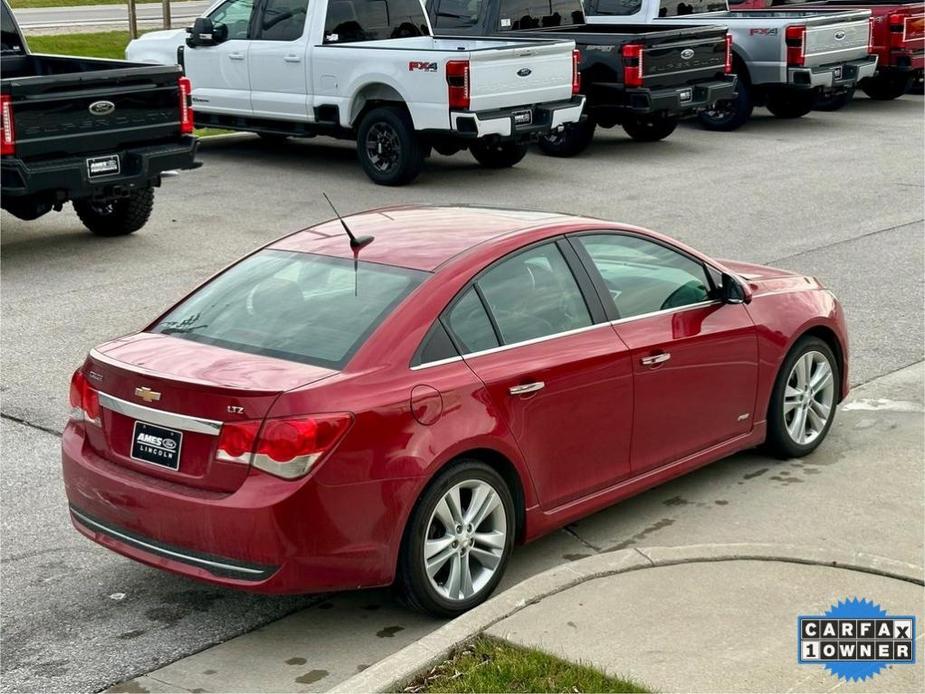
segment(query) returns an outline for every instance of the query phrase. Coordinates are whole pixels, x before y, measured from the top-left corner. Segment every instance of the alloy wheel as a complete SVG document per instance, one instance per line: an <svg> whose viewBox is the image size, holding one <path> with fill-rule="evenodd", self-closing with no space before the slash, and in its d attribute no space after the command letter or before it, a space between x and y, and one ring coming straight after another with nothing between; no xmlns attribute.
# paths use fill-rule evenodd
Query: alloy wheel
<svg viewBox="0 0 925 694"><path fill-rule="evenodd" d="M798 358L787 379L783 402L783 418L788 434L796 444L805 445L812 443L824 432L831 415L835 397L835 385L833 371L828 359L819 351L809 351Z"/></svg>
<svg viewBox="0 0 925 694"><path fill-rule="evenodd" d="M384 173L389 171L399 164L401 145L399 134L389 123L377 122L369 128L366 138L366 149L369 160L377 170Z"/></svg>
<svg viewBox="0 0 925 694"><path fill-rule="evenodd" d="M502 560L507 538L507 521L504 505L497 491L488 483L482 480L468 480L451 487L439 501L430 517L424 539L423 557L425 571L434 590L444 598L453 601L467 600L484 588L495 574Z"/></svg>

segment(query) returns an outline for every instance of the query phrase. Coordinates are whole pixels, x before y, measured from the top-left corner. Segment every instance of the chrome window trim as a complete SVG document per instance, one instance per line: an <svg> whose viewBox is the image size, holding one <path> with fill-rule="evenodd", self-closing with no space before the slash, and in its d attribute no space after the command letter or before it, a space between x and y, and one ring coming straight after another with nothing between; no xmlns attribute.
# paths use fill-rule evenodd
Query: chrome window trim
<svg viewBox="0 0 925 694"><path fill-rule="evenodd" d="M410 367L411 371L415 371L443 365L456 362L463 361L463 356L456 356L450 357L430 362L420 364Z"/></svg>
<svg viewBox="0 0 925 694"><path fill-rule="evenodd" d="M169 428L215 436L219 434L223 422L158 410L126 401L100 391L98 393L101 406L112 411L125 415L134 419Z"/></svg>
<svg viewBox="0 0 925 694"><path fill-rule="evenodd" d="M675 308L656 311L618 319L610 322L610 325L617 325L656 316L665 314L676 313L696 308L700 308L712 305L721 305L724 303L719 300L707 300Z"/></svg>

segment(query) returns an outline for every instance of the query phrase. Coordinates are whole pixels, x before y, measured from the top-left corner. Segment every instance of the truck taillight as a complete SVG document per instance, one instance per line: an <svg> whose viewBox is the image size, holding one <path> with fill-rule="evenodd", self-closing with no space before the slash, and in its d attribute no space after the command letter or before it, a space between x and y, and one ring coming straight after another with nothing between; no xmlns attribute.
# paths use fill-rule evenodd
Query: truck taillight
<svg viewBox="0 0 925 694"><path fill-rule="evenodd" d="M448 87L448 95L449 107L452 109L468 109L470 106L470 65L468 60L451 60L446 63L446 79Z"/></svg>
<svg viewBox="0 0 925 694"><path fill-rule="evenodd" d="M724 70L724 74L731 74L733 62L732 59L732 35L727 33L725 36L725 47Z"/></svg>
<svg viewBox="0 0 925 694"><path fill-rule="evenodd" d="M581 84L580 71L581 55L580 50L574 49L572 53L572 94L577 94L580 92Z"/></svg>
<svg viewBox="0 0 925 694"><path fill-rule="evenodd" d="M639 44L625 44L621 49L624 66L624 83L626 87L639 87L643 86L643 46Z"/></svg>
<svg viewBox="0 0 925 694"><path fill-rule="evenodd" d="M805 45L806 29L805 25L793 25L787 27L785 35L787 50L787 62L789 66L803 66L805 62Z"/></svg>
<svg viewBox="0 0 925 694"><path fill-rule="evenodd" d="M892 48L902 48L904 43L905 35L905 24L907 16L902 13L893 13L888 16L889 40L889 46Z"/></svg>
<svg viewBox="0 0 925 694"><path fill-rule="evenodd" d="M0 96L0 155L11 155L15 153L15 129L11 96L4 94Z"/></svg>
<svg viewBox="0 0 925 694"><path fill-rule="evenodd" d="M194 121L193 112L191 104L191 83L188 77L180 77L178 81L179 95L180 129L181 134L192 134L194 130Z"/></svg>
<svg viewBox="0 0 925 694"><path fill-rule="evenodd" d="M78 369L73 375L70 386L69 401L71 408L71 420L79 422L88 422L101 427L101 419L99 395L97 391L91 388L82 370Z"/></svg>
<svg viewBox="0 0 925 694"><path fill-rule="evenodd" d="M216 458L225 461L248 463L261 470L285 479L293 479L305 476L316 463L339 443L354 421L350 413L335 413L331 414L268 419L262 422L257 420L224 423L220 433Z"/></svg>

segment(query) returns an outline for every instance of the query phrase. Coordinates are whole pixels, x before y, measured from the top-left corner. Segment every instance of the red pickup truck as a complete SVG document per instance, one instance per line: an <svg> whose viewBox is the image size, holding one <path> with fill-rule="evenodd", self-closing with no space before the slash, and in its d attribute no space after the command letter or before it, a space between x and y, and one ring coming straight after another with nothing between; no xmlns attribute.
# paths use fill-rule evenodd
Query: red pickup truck
<svg viewBox="0 0 925 694"><path fill-rule="evenodd" d="M858 86L873 100L890 100L902 96L913 84L922 82L925 65L925 5L921 2L897 2L893 0L782 0L730 0L730 6L737 10L746 9L764 9L785 5L789 8L832 10L869 9L872 14L872 38L870 51L878 56L878 67L875 75L862 81ZM851 92L816 104L824 110L834 110L844 105L851 97Z"/></svg>

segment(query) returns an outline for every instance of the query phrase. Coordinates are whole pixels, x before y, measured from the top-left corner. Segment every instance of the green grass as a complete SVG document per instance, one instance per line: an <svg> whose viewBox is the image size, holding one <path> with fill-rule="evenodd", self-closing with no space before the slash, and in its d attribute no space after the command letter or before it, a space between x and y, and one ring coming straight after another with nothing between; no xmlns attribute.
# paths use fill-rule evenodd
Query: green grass
<svg viewBox="0 0 925 694"><path fill-rule="evenodd" d="M534 650L517 647L481 635L450 658L404 688L403 692L456 692L465 693L510 692L619 692L644 693L652 691L630 680L611 677L584 665L570 663Z"/></svg>
<svg viewBox="0 0 925 694"><path fill-rule="evenodd" d="M13 9L58 7L91 5L102 4L127 4L127 0L11 0L10 4ZM161 0L136 0L137 3L145 3L158 2Z"/></svg>
<svg viewBox="0 0 925 694"><path fill-rule="evenodd" d="M77 33L31 36L27 37L27 42L32 52L116 59L124 59L124 50L130 39L128 31L108 31L110 32Z"/></svg>

